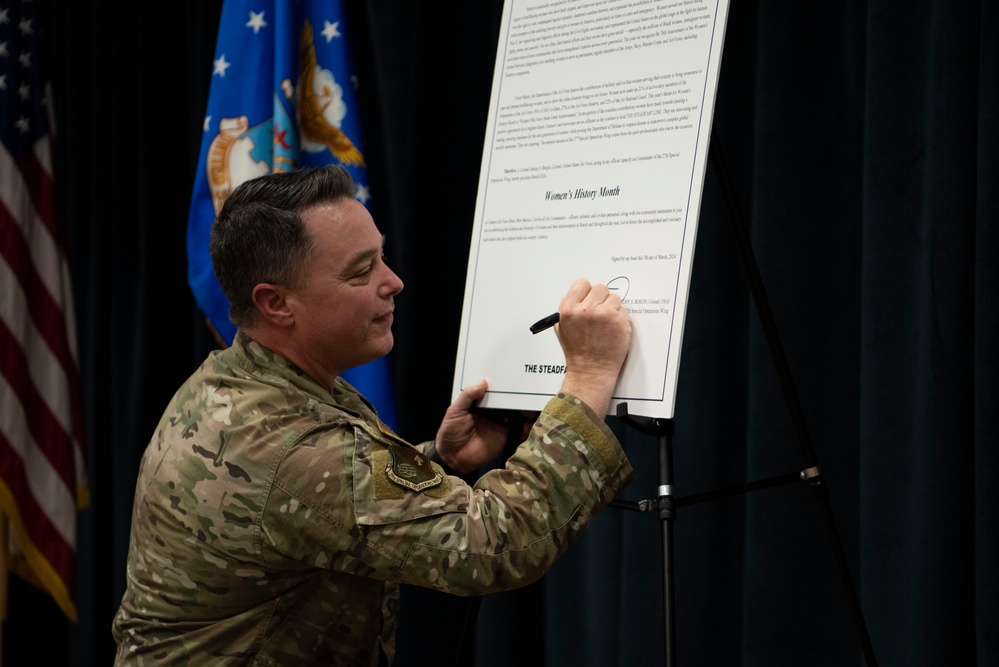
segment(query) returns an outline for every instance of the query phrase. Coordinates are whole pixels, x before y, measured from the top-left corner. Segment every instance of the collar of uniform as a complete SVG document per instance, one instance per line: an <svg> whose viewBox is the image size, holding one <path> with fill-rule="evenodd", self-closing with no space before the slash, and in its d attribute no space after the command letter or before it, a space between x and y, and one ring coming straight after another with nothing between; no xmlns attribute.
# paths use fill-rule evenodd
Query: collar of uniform
<svg viewBox="0 0 999 667"><path fill-rule="evenodd" d="M232 355L233 361L247 372L280 385L292 386L311 395L328 404L333 399L329 391L294 364L269 348L258 342L242 331L238 331L228 352Z"/></svg>
<svg viewBox="0 0 999 667"><path fill-rule="evenodd" d="M391 439L409 445L396 434L378 418L376 410L370 402L352 386L341 377L336 378L331 392L304 372L300 368L269 348L258 342L242 331L237 331L233 344L226 352L236 364L247 372L279 385L292 386L314 397L321 402L335 407L339 411L349 414L369 428L375 428Z"/></svg>
<svg viewBox="0 0 999 667"><path fill-rule="evenodd" d="M386 437L395 442L404 444L411 447L412 445L399 436L386 424L378 416L375 407L356 389L341 377L337 377L334 383L333 392L333 398L339 408L357 415L362 418L369 429L376 428Z"/></svg>

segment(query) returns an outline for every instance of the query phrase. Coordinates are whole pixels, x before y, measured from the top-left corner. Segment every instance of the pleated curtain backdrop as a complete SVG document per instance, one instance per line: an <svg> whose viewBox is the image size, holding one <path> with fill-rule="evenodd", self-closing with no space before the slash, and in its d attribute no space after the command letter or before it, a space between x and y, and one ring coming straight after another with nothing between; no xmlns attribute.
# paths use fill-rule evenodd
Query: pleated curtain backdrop
<svg viewBox="0 0 999 667"><path fill-rule="evenodd" d="M999 272L999 4L984 0L841 1L812 4L732 0L712 136L722 156L708 165L683 343L673 445L675 493L680 499L804 469L803 453L751 292L722 185L727 177L755 257L849 570L880 666L999 665L996 495ZM97 4L48 1L60 172L78 308L92 503L80 516L78 623L69 624L28 589L14 589L3 652L26 651L47 665L108 665L113 654L110 622L122 594L130 509L139 457L170 394L213 345L185 282L184 233L221 0L97 10ZM448 402L501 1L476 3L352 3L376 221L387 234L389 261L407 284L398 301L395 349L400 432L414 441L431 437ZM675 522L676 653L681 667L865 665L856 627L813 488L801 481L678 507ZM656 513L607 508L584 537L538 585L473 601L410 588L404 591L398 665L643 667L663 664L661 523ZM611 419L638 471L626 500L657 496L657 440ZM25 629L44 622L54 640L39 647Z"/></svg>

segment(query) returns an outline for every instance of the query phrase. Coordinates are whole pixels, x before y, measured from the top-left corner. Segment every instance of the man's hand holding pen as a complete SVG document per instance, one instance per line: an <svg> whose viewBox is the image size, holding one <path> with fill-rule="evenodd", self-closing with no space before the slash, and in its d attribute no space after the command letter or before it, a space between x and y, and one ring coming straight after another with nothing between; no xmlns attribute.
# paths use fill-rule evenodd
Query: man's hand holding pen
<svg viewBox="0 0 999 667"><path fill-rule="evenodd" d="M558 323L554 327L566 357L566 374L562 389L585 401L597 414L606 414L615 385L631 344L632 328L628 311L622 307L620 297L613 293L603 284L591 285L586 279L577 279L560 302Z"/></svg>

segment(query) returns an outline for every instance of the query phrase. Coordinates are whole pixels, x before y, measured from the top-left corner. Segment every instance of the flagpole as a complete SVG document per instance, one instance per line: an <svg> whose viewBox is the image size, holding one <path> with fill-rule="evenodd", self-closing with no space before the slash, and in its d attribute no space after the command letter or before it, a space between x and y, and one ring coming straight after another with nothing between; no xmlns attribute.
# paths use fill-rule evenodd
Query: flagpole
<svg viewBox="0 0 999 667"><path fill-rule="evenodd" d="M0 667L3 665L3 643L4 627L7 619L8 611L9 543L9 522L6 512L0 511Z"/></svg>

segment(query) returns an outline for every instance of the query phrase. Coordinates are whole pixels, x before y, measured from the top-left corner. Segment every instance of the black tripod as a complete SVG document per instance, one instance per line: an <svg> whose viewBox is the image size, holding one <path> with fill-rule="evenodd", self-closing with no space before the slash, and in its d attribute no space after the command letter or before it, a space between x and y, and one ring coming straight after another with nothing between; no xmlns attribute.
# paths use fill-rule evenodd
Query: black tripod
<svg viewBox="0 0 999 667"><path fill-rule="evenodd" d="M823 479L791 376L745 225L735 197L724 158L713 136L709 146L709 161L713 166L721 188L758 314L803 457L804 469L798 473L792 473L683 498L673 498L672 441L674 427L672 419L640 417L628 414L626 402L618 405L618 419L646 435L656 436L659 448L659 486L657 499L636 502L616 500L611 505L639 511L657 510L661 524L663 557L665 654L667 667L676 667L673 543L673 523L676 507L758 490L799 480L808 482L818 506L831 546L868 667L877 667L876 659L828 500L828 490Z"/></svg>

